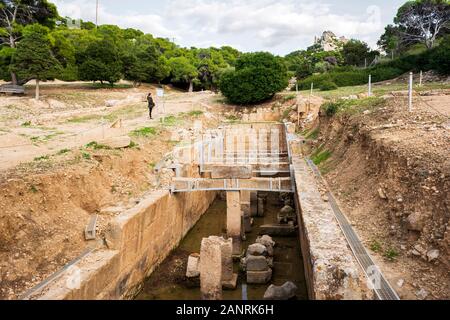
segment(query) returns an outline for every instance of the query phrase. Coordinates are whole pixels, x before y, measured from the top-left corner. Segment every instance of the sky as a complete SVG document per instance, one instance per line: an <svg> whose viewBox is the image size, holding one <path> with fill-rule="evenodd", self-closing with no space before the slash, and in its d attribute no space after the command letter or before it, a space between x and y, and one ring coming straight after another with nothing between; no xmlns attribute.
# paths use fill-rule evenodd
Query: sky
<svg viewBox="0 0 450 320"><path fill-rule="evenodd" d="M313 44L315 36L320 36L324 30L333 31L338 37L343 36L362 40L368 43L372 48L376 48L376 44L386 25L391 23L398 9L406 0L308 0L148 0L99 0L99 24L115 24L125 28L135 28L158 37L169 38L184 47L204 47L229 45L244 52L259 51L268 51L278 55L285 55L296 50L304 49ZM96 0L51 0L57 5L60 16L69 16L75 19L80 18L86 21L95 21L95 8Z"/></svg>

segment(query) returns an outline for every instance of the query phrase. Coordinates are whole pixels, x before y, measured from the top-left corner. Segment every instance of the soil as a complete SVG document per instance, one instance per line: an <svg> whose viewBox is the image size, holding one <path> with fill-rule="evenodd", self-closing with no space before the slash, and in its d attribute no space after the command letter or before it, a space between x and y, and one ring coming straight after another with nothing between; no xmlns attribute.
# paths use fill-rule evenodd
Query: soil
<svg viewBox="0 0 450 320"><path fill-rule="evenodd" d="M339 114L331 118L322 116L317 123L320 133L317 139L308 143L314 151L318 148L331 152L331 158L320 165L331 189L361 238L391 283L403 299L450 299L450 276L449 259L450 231L448 226L450 207L448 198L450 185L449 129L450 95L431 95L414 99L414 112L408 113L406 99L402 97L389 98L379 106L353 113Z"/></svg>
<svg viewBox="0 0 450 320"><path fill-rule="evenodd" d="M35 286L78 256L88 248L97 245L95 241L87 242L84 238L84 230L93 214L99 214L98 231L100 242L102 230L114 216L136 205L141 197L153 190L164 188L170 179L164 169L156 175L154 168L175 146L174 136L193 135L190 130L199 119L205 127L217 126L219 118L210 112L215 102L215 95L211 93L184 94L174 90L167 90L166 115L175 115L171 123L161 124L162 113L157 110L155 120L149 121L145 102L131 102L129 97L137 94L141 96L155 87L143 87L136 89L91 89L84 84L64 85L42 86L43 98L39 103L26 97L0 97L0 125L2 138L0 146L0 299L16 299L27 290ZM85 144L105 137L128 135L130 131L145 127L157 127L158 135L146 137L132 136L134 146L117 150L89 147ZM122 126L118 129L110 126L93 134L76 139L71 134L98 126L102 119L95 117L86 121L68 122L75 117L83 116L98 113L106 117L113 115L122 120ZM48 139L40 139L34 144L15 147L11 150L7 145L12 142L20 145L21 139L28 140L31 134L42 138L54 129L65 132ZM108 109L103 105L108 98L119 101L118 105ZM6 120L12 109L16 112L14 121ZM188 115L191 110L205 111L202 115ZM58 101L59 109L47 103L51 100ZM71 95L77 95L77 101L66 102ZM208 105L199 105L208 100Z"/></svg>

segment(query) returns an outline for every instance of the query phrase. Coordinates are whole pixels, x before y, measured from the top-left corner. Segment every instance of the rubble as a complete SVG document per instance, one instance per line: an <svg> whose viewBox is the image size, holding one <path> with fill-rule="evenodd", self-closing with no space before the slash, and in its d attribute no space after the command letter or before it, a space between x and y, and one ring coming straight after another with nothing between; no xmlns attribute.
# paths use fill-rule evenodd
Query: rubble
<svg viewBox="0 0 450 320"><path fill-rule="evenodd" d="M264 295L264 300L289 300L295 297L298 289L296 285L291 282L287 282L281 286L277 286L273 285L269 286Z"/></svg>

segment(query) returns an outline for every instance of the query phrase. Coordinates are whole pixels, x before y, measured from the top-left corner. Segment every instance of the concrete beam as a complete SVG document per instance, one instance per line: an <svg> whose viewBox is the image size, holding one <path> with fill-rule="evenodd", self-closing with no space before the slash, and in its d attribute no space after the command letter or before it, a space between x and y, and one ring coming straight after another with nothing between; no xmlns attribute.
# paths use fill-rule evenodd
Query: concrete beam
<svg viewBox="0 0 450 320"><path fill-rule="evenodd" d="M282 192L293 192L292 187L292 182L290 177L285 177L281 178L262 178L240 179L207 179L185 178L176 178L172 179L172 193L182 192L209 191L207 190L216 191L240 191L244 190L251 191Z"/></svg>
<svg viewBox="0 0 450 320"><path fill-rule="evenodd" d="M253 171L251 165L240 166L226 165L217 165L211 167L211 178L214 179L248 179L252 178Z"/></svg>
<svg viewBox="0 0 450 320"><path fill-rule="evenodd" d="M260 162L253 164L249 164L252 168L253 172L257 172L274 171L276 170L282 172L289 172L290 166L289 162ZM202 172L212 172L215 167L223 164L223 162L217 161L218 162L205 163L202 167ZM236 162L236 166L240 166L243 164L237 163Z"/></svg>
<svg viewBox="0 0 450 320"><path fill-rule="evenodd" d="M240 191L233 191L231 192L227 192L227 235L232 239L233 245L233 255L241 255L241 241L242 223L240 197Z"/></svg>

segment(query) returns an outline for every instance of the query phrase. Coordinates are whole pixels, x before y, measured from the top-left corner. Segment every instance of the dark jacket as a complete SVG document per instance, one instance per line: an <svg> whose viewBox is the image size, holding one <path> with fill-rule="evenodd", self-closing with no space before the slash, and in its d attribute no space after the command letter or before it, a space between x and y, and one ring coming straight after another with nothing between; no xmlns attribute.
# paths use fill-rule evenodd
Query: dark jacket
<svg viewBox="0 0 450 320"><path fill-rule="evenodd" d="M148 107L151 108L155 107L155 104L153 99L152 96L149 95L148 97L147 95Z"/></svg>

